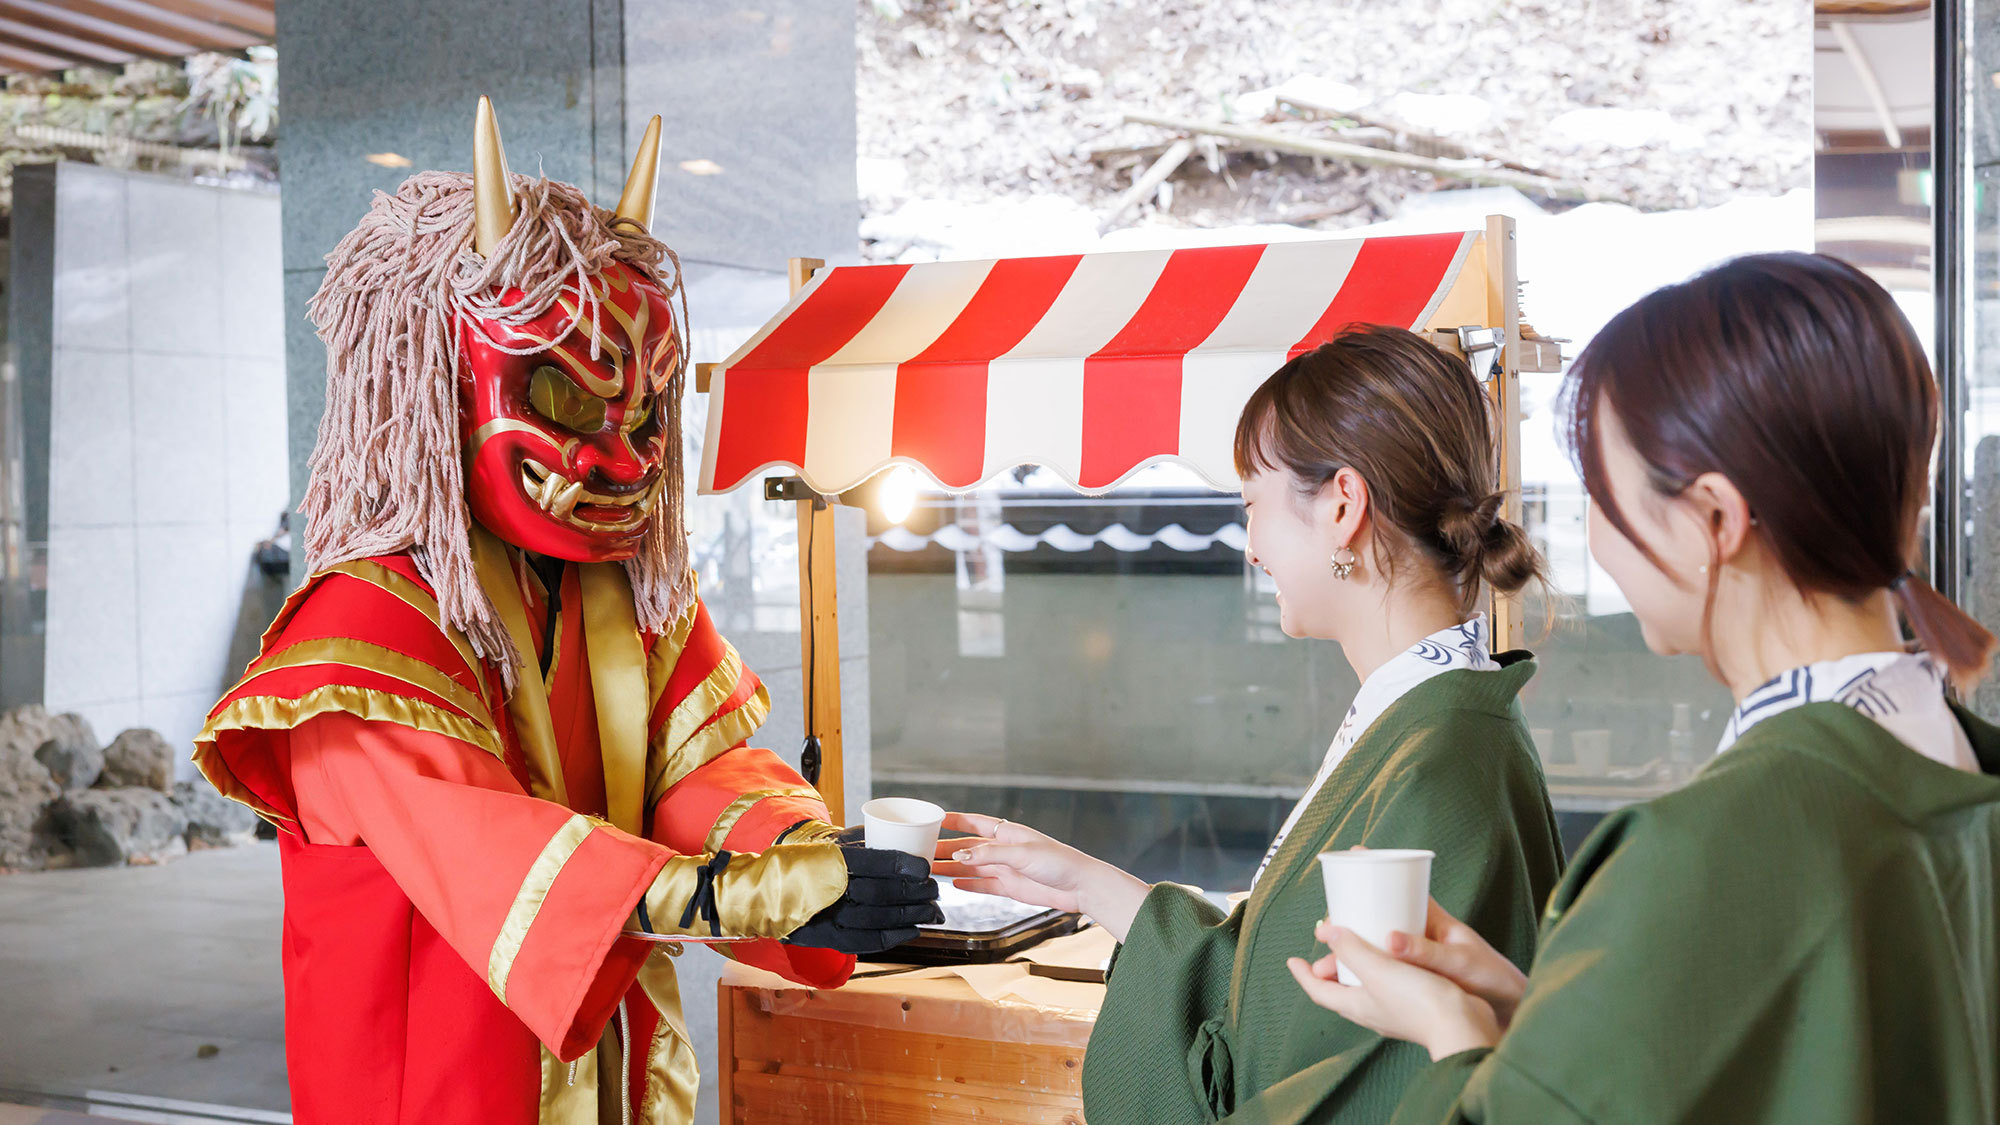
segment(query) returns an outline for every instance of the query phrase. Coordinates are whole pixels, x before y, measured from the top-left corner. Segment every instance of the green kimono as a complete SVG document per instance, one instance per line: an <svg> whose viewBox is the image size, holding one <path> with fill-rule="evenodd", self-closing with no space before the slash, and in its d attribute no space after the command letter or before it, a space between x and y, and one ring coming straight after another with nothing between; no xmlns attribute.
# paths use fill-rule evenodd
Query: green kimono
<svg viewBox="0 0 2000 1125"><path fill-rule="evenodd" d="M1500 670L1452 670L1417 685L1388 707L1332 771L1244 903L1226 917L1191 889L1162 883L1147 896L1114 960L1107 996L1084 1058L1084 1112L1092 1125L1172 1125L1213 1122L1380 1122L1390 1118L1406 1084L1429 1063L1421 1047L1384 1039L1313 1005L1289 974L1286 958L1325 955L1312 930L1326 912L1317 854L1356 846L1433 849L1432 895L1524 967L1531 958L1539 908L1561 873L1559 838L1540 766L1515 697L1536 668L1527 653L1509 653Z"/></svg>
<svg viewBox="0 0 2000 1125"><path fill-rule="evenodd" d="M1872 720L1839 703L1812 703L1761 721L1682 790L1607 819L1580 852L1550 907L1525 999L1500 1046L1441 1059L1414 1083L1396 1123L1697 1123L1993 1125L2000 1115L2000 730L1958 711L1983 773L1952 769L1913 752Z"/></svg>

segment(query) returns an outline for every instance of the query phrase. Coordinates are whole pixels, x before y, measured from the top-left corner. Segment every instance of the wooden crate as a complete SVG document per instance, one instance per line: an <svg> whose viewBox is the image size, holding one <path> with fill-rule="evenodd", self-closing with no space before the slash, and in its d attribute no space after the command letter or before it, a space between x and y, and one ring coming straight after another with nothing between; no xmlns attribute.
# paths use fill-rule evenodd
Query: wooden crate
<svg viewBox="0 0 2000 1125"><path fill-rule="evenodd" d="M919 980L895 989L886 982L832 993L760 988L725 979L719 991L719 1038L724 1050L719 1081L723 1121L745 1125L836 1125L840 1123L968 1125L1082 1125L1081 1072L1092 1012L1018 1018L984 1001L961 981Z"/></svg>

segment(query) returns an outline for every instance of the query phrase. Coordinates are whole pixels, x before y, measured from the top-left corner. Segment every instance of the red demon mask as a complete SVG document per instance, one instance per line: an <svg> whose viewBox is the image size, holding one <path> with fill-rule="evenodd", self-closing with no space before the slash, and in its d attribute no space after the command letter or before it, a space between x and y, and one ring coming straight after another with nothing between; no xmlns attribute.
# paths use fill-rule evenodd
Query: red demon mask
<svg viewBox="0 0 2000 1125"><path fill-rule="evenodd" d="M616 261L588 278L586 293L573 278L544 312L525 322L461 315L460 421L468 501L473 518L503 540L529 552L575 561L600 562L629 559L638 552L662 499L669 450L679 433L668 433L662 399L682 362L680 329L668 294L651 276ZM480 98L474 135L475 251L493 255L516 219L512 185L491 104ZM614 217L643 231L651 225L661 122L657 116L650 121ZM500 293L502 309L523 300L520 290Z"/></svg>
<svg viewBox="0 0 2000 1125"><path fill-rule="evenodd" d="M627 559L636 553L661 498L668 441L660 398L681 361L676 324L669 298L655 282L622 263L614 263L590 280L598 302L596 326L573 281L542 315L522 325L464 317L461 326L460 421L472 517L501 539L530 552L571 560L597 562ZM520 300L519 291L508 291L502 304Z"/></svg>

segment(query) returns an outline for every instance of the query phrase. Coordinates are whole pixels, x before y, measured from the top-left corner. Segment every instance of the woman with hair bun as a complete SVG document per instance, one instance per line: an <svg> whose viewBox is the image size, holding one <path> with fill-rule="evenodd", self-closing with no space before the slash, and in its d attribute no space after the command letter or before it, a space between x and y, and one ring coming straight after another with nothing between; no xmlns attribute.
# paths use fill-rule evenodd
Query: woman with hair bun
<svg viewBox="0 0 2000 1125"><path fill-rule="evenodd" d="M1939 399L1920 343L1886 291L1854 267L1824 256L1748 256L1649 295L1611 321L1577 360L1566 395L1571 437L1592 504L1591 552L1623 590L1656 653L1697 652L1738 701L1718 756L1684 789L1611 816L1583 847L1549 907L1531 973L1434 902L1425 935L1392 935L1386 952L1344 931L1319 931L1362 984L1335 984L1332 957L1292 965L1306 995L1355 1022L1424 1046L1436 1061L1411 1088L1395 1120L1413 1123L1717 1122L1990 1125L2000 1120L2000 732L1951 701L1987 670L1994 637L1915 574Z"/></svg>
<svg viewBox="0 0 2000 1125"><path fill-rule="evenodd" d="M1086 1116L1105 1125L1272 1121L1384 1122L1426 1059L1422 1052L1316 1009L1286 975L1286 958L1313 953L1312 921L1325 913L1318 854L1353 847L1434 847L1433 892L1520 966L1529 963L1540 906L1560 875L1560 842L1538 762L1516 698L1536 668L1528 652L1490 655L1485 619L1473 610L1487 589L1512 594L1543 575L1543 563L1519 526L1502 518L1490 404L1467 365L1401 328L1357 327L1284 365L1256 390L1241 413L1234 446L1248 520L1249 560L1273 577L1286 635L1337 641L1362 683L1313 783L1272 842L1246 901L1226 915L1189 887L1144 881L1019 824L955 812L945 826L985 838L941 842L937 873L958 876L958 886L1089 914L1122 942L1082 1072Z"/></svg>

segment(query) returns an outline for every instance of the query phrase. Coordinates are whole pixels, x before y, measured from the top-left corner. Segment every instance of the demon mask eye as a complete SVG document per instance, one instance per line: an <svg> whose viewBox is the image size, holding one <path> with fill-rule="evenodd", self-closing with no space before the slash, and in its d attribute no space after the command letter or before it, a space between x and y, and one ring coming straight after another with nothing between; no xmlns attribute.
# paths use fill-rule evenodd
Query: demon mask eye
<svg viewBox="0 0 2000 1125"><path fill-rule="evenodd" d="M551 365L540 365L532 373L529 396L530 403L538 413L557 424L577 433L594 433L602 430L606 416L605 400L586 391L560 369Z"/></svg>
<svg viewBox="0 0 2000 1125"><path fill-rule="evenodd" d="M625 432L633 433L646 426L651 419L655 409L656 397L648 395L640 403L626 412L623 425Z"/></svg>

